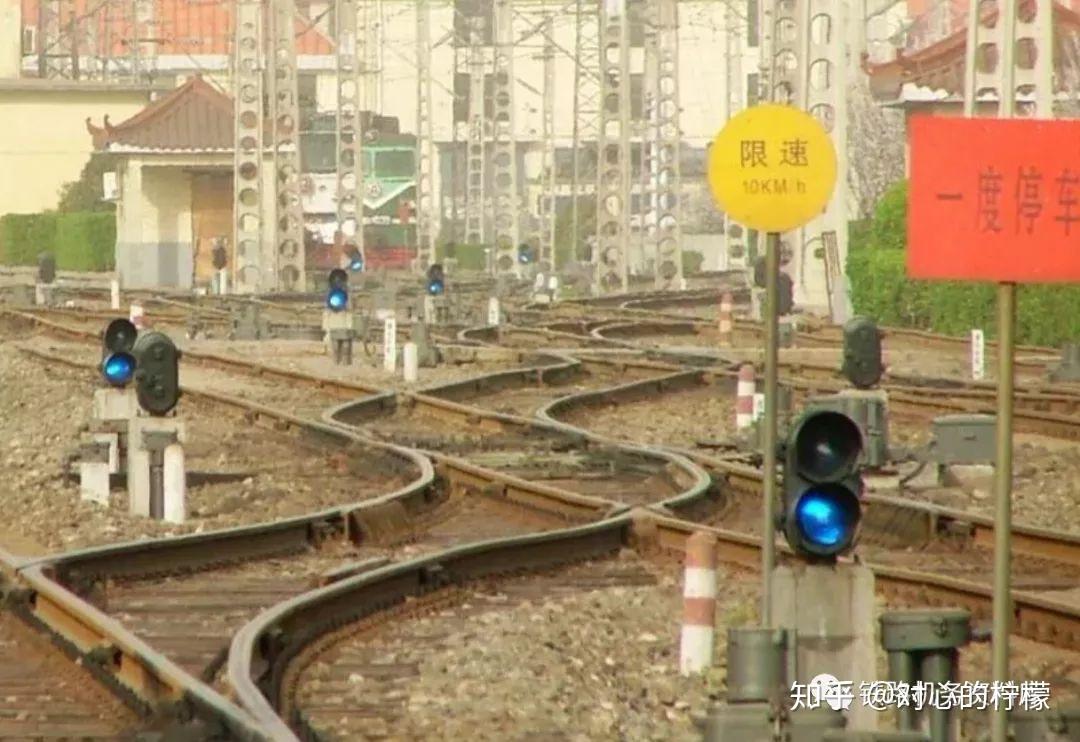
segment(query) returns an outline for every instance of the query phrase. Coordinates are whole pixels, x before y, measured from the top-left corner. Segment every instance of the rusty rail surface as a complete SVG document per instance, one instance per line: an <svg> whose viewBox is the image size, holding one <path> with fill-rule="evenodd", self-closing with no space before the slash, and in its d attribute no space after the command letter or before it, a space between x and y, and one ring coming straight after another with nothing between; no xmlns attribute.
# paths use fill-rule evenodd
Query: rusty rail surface
<svg viewBox="0 0 1080 742"><path fill-rule="evenodd" d="M281 522L198 535L109 546L10 564L6 568L23 588L21 602L27 615L71 644L81 656L92 656L130 695L155 708L177 704L185 714L213 720L217 727L242 739L293 739L309 732L301 715L285 720L279 716L281 680L290 660L318 637L345 623L381 613L412 597L423 596L458 584L520 570L548 569L576 561L601 558L625 546L680 558L689 534L702 529L718 535L724 561L756 569L759 543L754 537L666 517L703 500L721 501L752 482L754 470L724 461L716 470L723 474L715 483L708 473L717 463L691 459L692 452L660 450L611 440L555 420L550 412L566 400L600 394L590 391L549 404L539 422L469 407L452 400L465 389L495 389L542 380L545 374L571 373L582 360L564 355L543 354L539 365L427 388L418 393L401 394L364 387L365 398L341 404L324 413L325 425L225 395L187 391L190 395L225 404L329 440L344 440L394 451L421 467L423 474L406 489L382 496L379 501L412 499L413 508L423 508L435 480L432 459L441 474L467 490L534 507L546 507L576 525L557 531L469 544L351 576L272 606L234 635L226 666L239 708L169 662L66 588L63 581L80 582L107 574L145 574L164 569L198 569L223 552L225 559L249 559L337 534L363 540L363 514L373 503L358 503ZM692 479L683 493L645 508L632 508L612 500L589 497L499 473L438 452L422 452L372 441L347 430L351 425L387 414L400 404L419 405L434 415L493 430L523 430L622 449L629 454L663 459ZM972 608L978 617L990 614L990 589L978 584L911 571L875 566L879 586L888 593L934 604L946 602ZM1016 592L1016 633L1080 649L1080 619L1075 608ZM699 372L650 363L648 368L672 372L662 378L615 387L614 394L678 387L702 378ZM938 522L971 523L969 514L935 512ZM84 368L92 367L53 356L53 360ZM615 359L612 363L644 363L637 359ZM1031 543L1046 542L1037 533Z"/></svg>

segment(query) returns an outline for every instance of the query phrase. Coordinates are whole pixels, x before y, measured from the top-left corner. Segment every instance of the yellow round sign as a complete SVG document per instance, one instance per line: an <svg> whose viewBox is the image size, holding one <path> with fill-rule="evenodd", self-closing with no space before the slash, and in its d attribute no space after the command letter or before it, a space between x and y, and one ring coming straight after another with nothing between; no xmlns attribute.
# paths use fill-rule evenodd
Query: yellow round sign
<svg viewBox="0 0 1080 742"><path fill-rule="evenodd" d="M734 221L756 230L767 232L785 232L805 225L824 211L832 195L837 175L836 153L829 134L815 118L802 110L785 105L765 104L749 108L728 121L712 143L708 157L707 177L712 193L720 208Z"/></svg>

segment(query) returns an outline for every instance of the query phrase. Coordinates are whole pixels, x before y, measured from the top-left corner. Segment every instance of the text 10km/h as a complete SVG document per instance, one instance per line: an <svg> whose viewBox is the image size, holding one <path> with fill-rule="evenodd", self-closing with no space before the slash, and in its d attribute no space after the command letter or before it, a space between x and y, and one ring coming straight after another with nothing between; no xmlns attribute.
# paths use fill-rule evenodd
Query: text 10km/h
<svg viewBox="0 0 1080 742"><path fill-rule="evenodd" d="M742 180L744 194L753 195L786 195L791 193L798 194L803 194L807 192L806 183L800 179L774 178L752 178Z"/></svg>

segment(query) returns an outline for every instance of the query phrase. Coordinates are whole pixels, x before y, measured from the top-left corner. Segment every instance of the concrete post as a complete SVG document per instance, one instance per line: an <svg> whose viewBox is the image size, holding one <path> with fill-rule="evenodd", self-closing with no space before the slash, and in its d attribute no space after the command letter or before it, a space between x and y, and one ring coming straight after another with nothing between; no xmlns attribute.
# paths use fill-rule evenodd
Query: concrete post
<svg viewBox="0 0 1080 742"><path fill-rule="evenodd" d="M971 329L971 374L973 380L982 380L985 376L985 343L984 334L981 329Z"/></svg>
<svg viewBox="0 0 1080 742"><path fill-rule="evenodd" d="M487 324L490 326L498 326L500 323L501 317L498 297L490 297L488 304L488 317Z"/></svg>
<svg viewBox="0 0 1080 742"><path fill-rule="evenodd" d="M701 672L711 666L714 644L714 629L716 605L716 583L717 545L715 536L703 531L694 534L688 539L685 558L684 613L680 647L680 671L683 676Z"/></svg>
<svg viewBox="0 0 1080 742"><path fill-rule="evenodd" d="M423 317L425 322L429 324L436 322L436 314L434 297L430 295L425 295L423 305Z"/></svg>
<svg viewBox="0 0 1080 742"><path fill-rule="evenodd" d="M415 383L418 379L418 349L416 344L412 342L406 342L403 346L403 370L404 380L408 383Z"/></svg>
<svg viewBox="0 0 1080 742"><path fill-rule="evenodd" d="M228 269L222 269L218 271L218 293L221 295L228 295L229 291L228 280Z"/></svg>
<svg viewBox="0 0 1080 742"><path fill-rule="evenodd" d="M108 506L110 489L110 447L107 441L94 440L81 446L79 467L80 479L80 498L85 501L95 502L100 505Z"/></svg>
<svg viewBox="0 0 1080 742"><path fill-rule="evenodd" d="M163 461L163 519L168 522L180 524L184 523L186 519L186 479L184 450L178 442L164 448Z"/></svg>
<svg viewBox="0 0 1080 742"><path fill-rule="evenodd" d="M772 627L796 631L796 682L806 684L818 675L827 673L843 681L851 681L856 689L864 682L876 681L876 663L874 577L870 570L860 565L842 564L825 566L797 563L790 566L781 566L774 570L770 588L773 607ZM876 731L877 717L875 710L854 702L846 712L849 729Z"/></svg>
<svg viewBox="0 0 1080 742"><path fill-rule="evenodd" d="M120 284L118 280L114 279L110 283L110 306L112 310L120 310Z"/></svg>
<svg viewBox="0 0 1080 742"><path fill-rule="evenodd" d="M159 504L161 508L160 513L164 515L164 492L165 462L163 456L154 457L153 453L154 445L148 445L147 434L167 437L171 436L176 444L183 444L186 440L185 426L183 422L175 418L153 417L137 417L130 419L128 436L129 446L127 467L129 498L129 512L134 516L151 517L151 504L154 491L159 485L161 489ZM151 470L155 465L160 471L161 478L155 485ZM156 448L163 453L174 442Z"/></svg>

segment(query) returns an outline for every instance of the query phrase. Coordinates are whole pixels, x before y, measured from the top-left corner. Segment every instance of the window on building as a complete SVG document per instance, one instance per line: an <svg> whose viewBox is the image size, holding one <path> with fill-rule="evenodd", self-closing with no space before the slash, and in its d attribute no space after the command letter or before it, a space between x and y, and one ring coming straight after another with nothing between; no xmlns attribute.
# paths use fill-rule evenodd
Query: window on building
<svg viewBox="0 0 1080 742"><path fill-rule="evenodd" d="M377 151L375 155L375 173L377 177L396 178L406 178L415 176L414 152L410 149L397 149L393 150Z"/></svg>
<svg viewBox="0 0 1080 742"><path fill-rule="evenodd" d="M760 29L759 26L759 5L758 0L748 0L746 8L747 46L754 48L759 46Z"/></svg>

